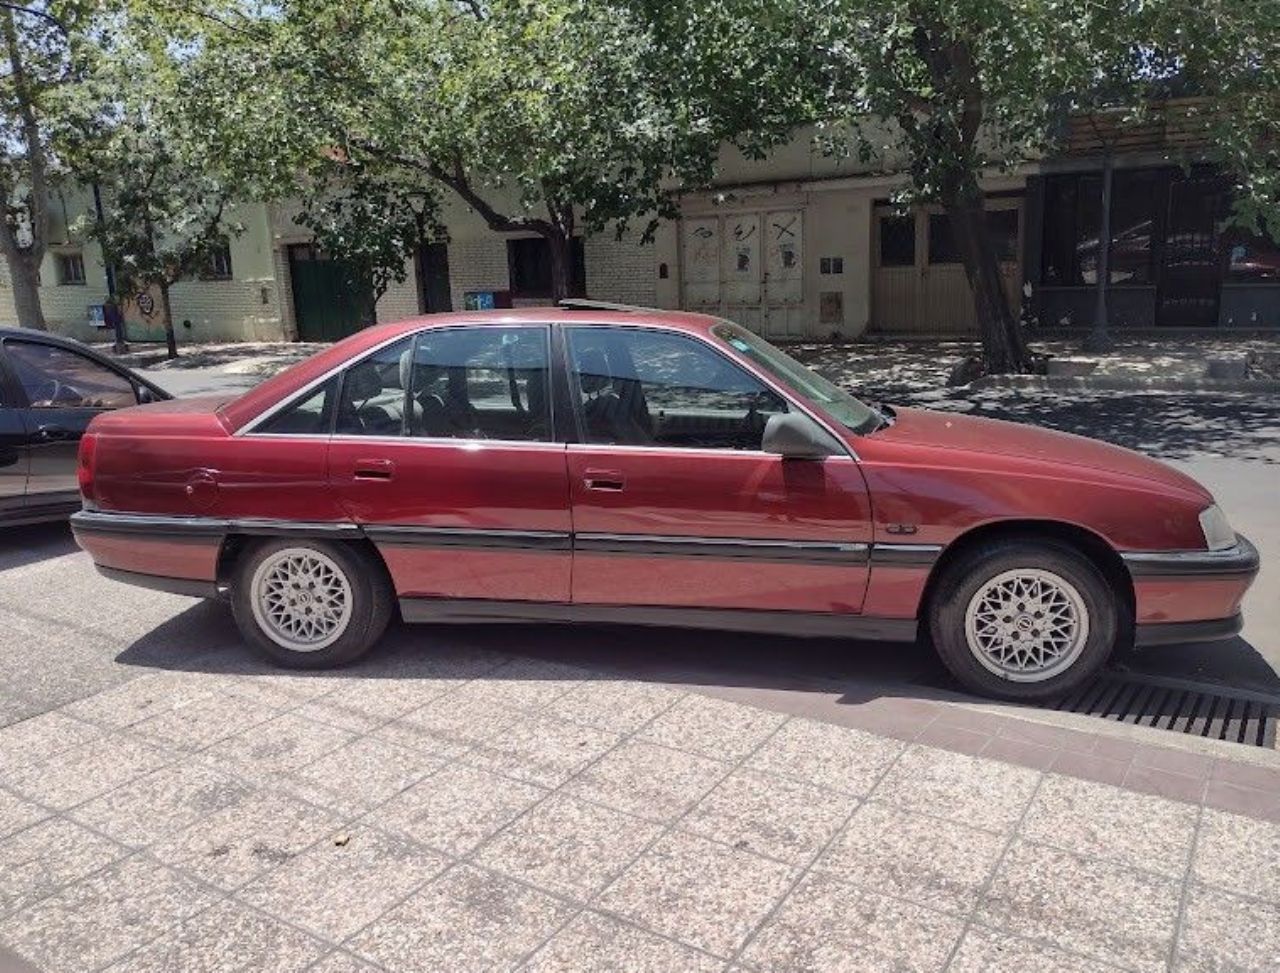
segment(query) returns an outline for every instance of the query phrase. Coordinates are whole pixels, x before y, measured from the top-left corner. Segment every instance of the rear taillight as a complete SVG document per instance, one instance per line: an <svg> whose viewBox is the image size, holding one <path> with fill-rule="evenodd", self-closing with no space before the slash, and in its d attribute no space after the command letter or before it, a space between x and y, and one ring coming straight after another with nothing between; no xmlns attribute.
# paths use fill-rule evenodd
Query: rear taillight
<svg viewBox="0 0 1280 973"><path fill-rule="evenodd" d="M78 454L77 473L79 487L85 506L91 506L95 503L94 484L94 470L97 438L97 434L87 433L81 437Z"/></svg>

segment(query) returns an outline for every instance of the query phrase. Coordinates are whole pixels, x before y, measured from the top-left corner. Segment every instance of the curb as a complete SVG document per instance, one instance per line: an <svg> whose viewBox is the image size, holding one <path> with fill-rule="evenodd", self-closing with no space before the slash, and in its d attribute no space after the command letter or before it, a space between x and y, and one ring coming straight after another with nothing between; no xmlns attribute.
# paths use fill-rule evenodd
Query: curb
<svg viewBox="0 0 1280 973"><path fill-rule="evenodd" d="M979 378L965 386L970 389L993 388L1010 388L1039 390L1160 391L1177 392L1280 393L1280 380L1262 379L1252 380L1248 379L1234 380L1149 378L1114 376L1080 377L1072 376L1015 375L992 375Z"/></svg>

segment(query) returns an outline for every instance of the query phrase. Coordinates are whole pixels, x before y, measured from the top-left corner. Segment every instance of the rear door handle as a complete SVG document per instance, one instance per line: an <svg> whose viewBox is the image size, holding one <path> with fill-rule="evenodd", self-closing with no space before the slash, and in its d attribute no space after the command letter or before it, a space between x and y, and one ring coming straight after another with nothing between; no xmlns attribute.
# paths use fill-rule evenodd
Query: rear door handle
<svg viewBox="0 0 1280 973"><path fill-rule="evenodd" d="M359 480L379 480L384 481L392 479L395 467L393 461L385 459L361 459L355 460L353 478Z"/></svg>
<svg viewBox="0 0 1280 973"><path fill-rule="evenodd" d="M584 473L583 482L584 486L589 490L615 492L621 492L625 486L625 478L621 472L612 470L605 470L589 469Z"/></svg>
<svg viewBox="0 0 1280 973"><path fill-rule="evenodd" d="M37 431L41 440L52 442L65 440L72 437L72 431L62 426L54 424L45 424L38 427Z"/></svg>

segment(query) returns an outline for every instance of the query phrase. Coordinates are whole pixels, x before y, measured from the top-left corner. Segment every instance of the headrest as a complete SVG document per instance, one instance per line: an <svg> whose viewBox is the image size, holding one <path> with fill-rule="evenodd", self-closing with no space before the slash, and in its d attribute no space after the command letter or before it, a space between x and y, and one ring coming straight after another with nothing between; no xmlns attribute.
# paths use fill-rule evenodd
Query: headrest
<svg viewBox="0 0 1280 973"><path fill-rule="evenodd" d="M580 389L587 394L595 394L607 388L610 383L610 371L608 361L603 351L597 348L589 348L581 351L577 356Z"/></svg>
<svg viewBox="0 0 1280 973"><path fill-rule="evenodd" d="M353 402L366 400L379 394L384 388L376 366L373 362L363 362L353 367L346 375L346 398Z"/></svg>

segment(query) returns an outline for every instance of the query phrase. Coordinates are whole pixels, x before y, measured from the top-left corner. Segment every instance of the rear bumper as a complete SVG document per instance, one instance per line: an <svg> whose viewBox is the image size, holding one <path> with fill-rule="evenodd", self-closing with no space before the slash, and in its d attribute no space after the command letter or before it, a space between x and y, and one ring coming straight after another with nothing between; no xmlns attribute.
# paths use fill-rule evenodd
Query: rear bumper
<svg viewBox="0 0 1280 973"><path fill-rule="evenodd" d="M1225 640L1237 635L1241 630L1243 623L1242 615L1238 613L1227 618L1209 620L1140 624L1135 627L1135 648L1141 648L1199 642Z"/></svg>

